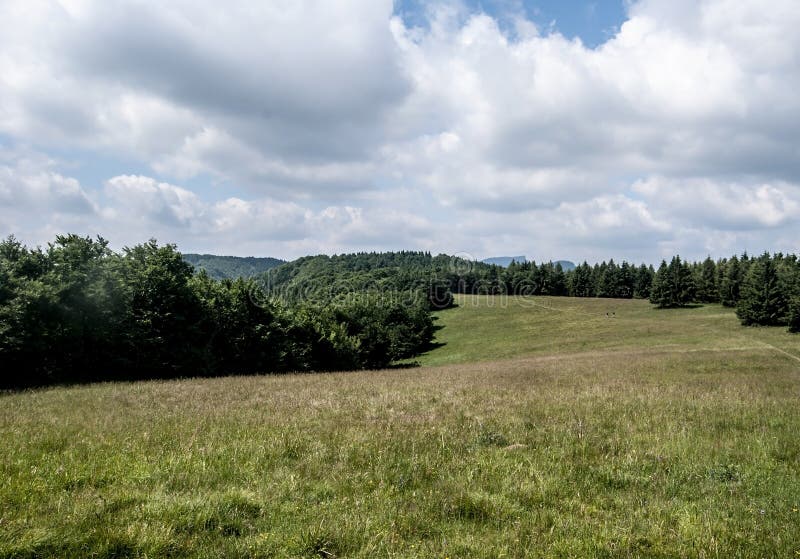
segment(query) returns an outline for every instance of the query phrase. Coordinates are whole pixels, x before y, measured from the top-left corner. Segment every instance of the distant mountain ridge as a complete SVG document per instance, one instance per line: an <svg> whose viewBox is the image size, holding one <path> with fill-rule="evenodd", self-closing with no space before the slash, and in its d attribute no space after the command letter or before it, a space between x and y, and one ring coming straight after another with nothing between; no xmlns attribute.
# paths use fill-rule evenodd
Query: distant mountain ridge
<svg viewBox="0 0 800 559"><path fill-rule="evenodd" d="M256 276L287 262L283 260L269 257L250 257L222 256L205 254L183 253L184 260L199 270L205 270L208 275L215 279L227 279L248 278Z"/></svg>

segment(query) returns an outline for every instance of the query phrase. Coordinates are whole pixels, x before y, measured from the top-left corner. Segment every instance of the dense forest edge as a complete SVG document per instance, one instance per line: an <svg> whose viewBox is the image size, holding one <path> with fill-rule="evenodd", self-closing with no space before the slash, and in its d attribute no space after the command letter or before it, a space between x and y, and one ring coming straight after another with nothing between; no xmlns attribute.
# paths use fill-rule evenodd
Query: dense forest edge
<svg viewBox="0 0 800 559"><path fill-rule="evenodd" d="M383 368L395 362L414 358L432 347L436 329L434 312L454 305L453 294L534 295L649 299L658 309L712 303L733 307L744 325L783 326L796 333L800 328L800 263L795 255L766 254L689 263L676 256L657 267L609 261L591 266L585 262L566 272L559 263L513 262L506 268L448 256L412 251L304 257L247 277L215 279L204 268L196 269L172 244L160 245L154 240L114 253L105 239L63 234L45 248L28 248L11 236L0 244L0 388L16 388L73 382Z"/></svg>

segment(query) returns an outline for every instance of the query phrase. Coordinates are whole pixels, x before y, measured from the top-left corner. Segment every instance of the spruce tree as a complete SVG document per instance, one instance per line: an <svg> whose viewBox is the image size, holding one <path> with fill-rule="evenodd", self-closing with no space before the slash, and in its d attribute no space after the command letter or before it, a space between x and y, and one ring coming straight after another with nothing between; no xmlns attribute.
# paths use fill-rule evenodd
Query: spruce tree
<svg viewBox="0 0 800 559"><path fill-rule="evenodd" d="M788 319L789 331L795 333L800 332L800 296L796 296L791 299L789 306L789 317Z"/></svg>
<svg viewBox="0 0 800 559"><path fill-rule="evenodd" d="M567 295L568 291L567 283L567 279L562 266L559 262L553 269L552 278L552 295L559 296Z"/></svg>
<svg viewBox="0 0 800 559"><path fill-rule="evenodd" d="M623 298L632 298L634 295L636 279L635 269L624 260L619 271L619 277L618 290L616 296Z"/></svg>
<svg viewBox="0 0 800 559"><path fill-rule="evenodd" d="M644 299L649 299L651 290L655 273L652 265L648 267L643 263L637 270L635 276L634 297Z"/></svg>
<svg viewBox="0 0 800 559"><path fill-rule="evenodd" d="M612 258L604 267L604 269L600 277L598 287L598 297L611 298L618 297L620 279L620 269Z"/></svg>
<svg viewBox="0 0 800 559"><path fill-rule="evenodd" d="M660 308L665 308L670 306L670 301L668 283L668 278L669 270L666 262L663 259L657 271L654 276L650 293L650 302L656 305Z"/></svg>
<svg viewBox="0 0 800 559"><path fill-rule="evenodd" d="M584 261L571 273L569 284L569 295L575 297L590 297L594 296L594 288L592 280L592 271L588 263Z"/></svg>
<svg viewBox="0 0 800 559"><path fill-rule="evenodd" d="M716 265L710 257L707 257L699 267L697 278L697 298L700 302L707 303L717 302L719 299L717 280Z"/></svg>
<svg viewBox="0 0 800 559"><path fill-rule="evenodd" d="M650 301L660 308L672 308L684 306L694 301L694 284L688 263L681 261L679 256L675 255L668 266L664 260L654 278Z"/></svg>
<svg viewBox="0 0 800 559"><path fill-rule="evenodd" d="M776 325L787 324L789 320L789 311L787 299L780 281L776 265L769 253L764 253L761 257L751 260L749 268L742 284L740 298L736 308L737 315L744 325Z"/></svg>
<svg viewBox="0 0 800 559"><path fill-rule="evenodd" d="M733 256L726 264L723 278L720 287L720 301L724 306L731 307L735 307L739 300L742 278L742 269L738 257Z"/></svg>

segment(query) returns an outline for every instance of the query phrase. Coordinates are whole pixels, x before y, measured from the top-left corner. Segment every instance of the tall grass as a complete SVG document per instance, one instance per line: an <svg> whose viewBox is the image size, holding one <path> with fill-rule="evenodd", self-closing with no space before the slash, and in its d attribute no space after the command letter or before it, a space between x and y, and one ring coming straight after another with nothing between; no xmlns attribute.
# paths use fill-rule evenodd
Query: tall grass
<svg viewBox="0 0 800 559"><path fill-rule="evenodd" d="M515 358L377 372L104 384L7 394L0 397L0 557L800 557L800 363L742 333L744 344L709 335L707 349L690 337L698 320L714 320L720 309L676 311L674 332L640 343L620 330L617 351L597 339L612 335L604 330L581 352L567 336L564 349L519 348ZM569 331L567 313L553 313L550 333L539 331L541 339ZM459 334L451 322L448 343L425 358L457 349ZM464 305L452 311L485 318L493 313ZM623 325L625 309L603 323ZM740 336L736 323L719 327ZM531 324L540 319L530 308Z"/></svg>

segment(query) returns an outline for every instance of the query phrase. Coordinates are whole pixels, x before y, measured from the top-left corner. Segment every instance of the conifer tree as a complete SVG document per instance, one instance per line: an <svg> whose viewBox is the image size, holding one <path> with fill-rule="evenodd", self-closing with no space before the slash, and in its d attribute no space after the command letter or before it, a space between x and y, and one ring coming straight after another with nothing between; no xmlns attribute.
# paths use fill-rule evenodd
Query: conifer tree
<svg viewBox="0 0 800 559"><path fill-rule="evenodd" d="M653 282L653 278L655 274L654 267L643 264L636 270L636 275L634 289L634 297L644 299L649 299Z"/></svg>
<svg viewBox="0 0 800 559"><path fill-rule="evenodd" d="M697 297L698 301L705 303L717 302L719 299L717 282L716 281L716 263L708 256L699 267L697 278Z"/></svg>
<svg viewBox="0 0 800 559"><path fill-rule="evenodd" d="M654 276L651 288L650 297L650 302L656 305L660 308L665 308L670 306L670 301L668 283L668 265L663 259L657 271Z"/></svg>
<svg viewBox="0 0 800 559"><path fill-rule="evenodd" d="M552 295L561 296L567 295L568 290L567 285L567 280L562 266L559 262L553 269L552 276Z"/></svg>
<svg viewBox="0 0 800 559"><path fill-rule="evenodd" d="M744 325L776 325L787 324L789 311L787 299L781 285L776 265L772 258L767 252L760 257L752 260L748 271L742 284L740 298L736 308L737 315Z"/></svg>
<svg viewBox="0 0 800 559"><path fill-rule="evenodd" d="M789 324L789 331L795 333L800 332L800 296L796 296L791 299L789 306L789 316L788 320Z"/></svg>
<svg viewBox="0 0 800 559"><path fill-rule="evenodd" d="M739 300L742 277L742 269L738 256L733 256L726 264L723 278L720 287L720 301L724 306L731 307L735 307Z"/></svg>
<svg viewBox="0 0 800 559"><path fill-rule="evenodd" d="M594 296L594 288L592 280L592 272L590 267L587 262L583 261L571 274L569 284L569 295L575 297L590 297Z"/></svg>
<svg viewBox="0 0 800 559"><path fill-rule="evenodd" d="M688 263L682 261L679 256L675 256L668 265L663 260L654 280L650 300L660 308L673 308L687 305L694 300L694 284Z"/></svg>

